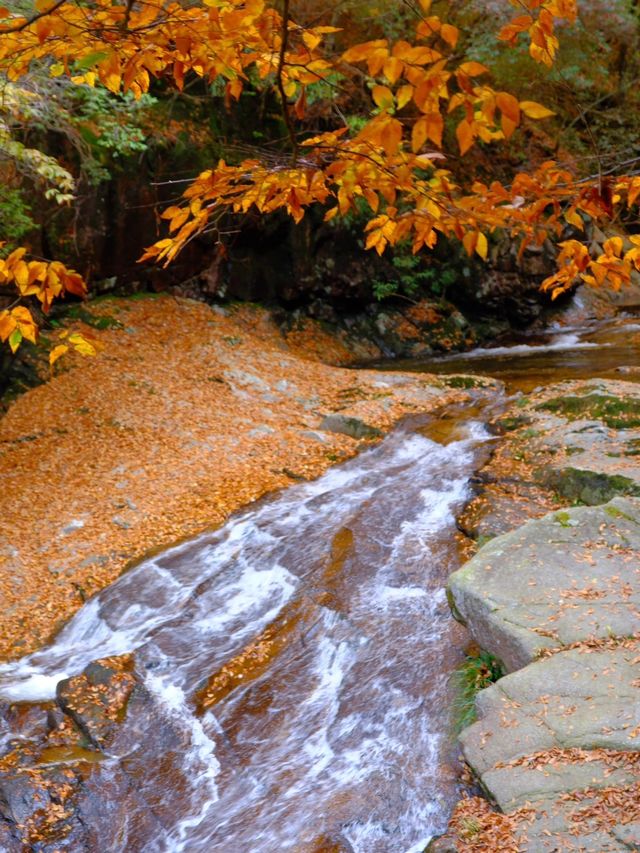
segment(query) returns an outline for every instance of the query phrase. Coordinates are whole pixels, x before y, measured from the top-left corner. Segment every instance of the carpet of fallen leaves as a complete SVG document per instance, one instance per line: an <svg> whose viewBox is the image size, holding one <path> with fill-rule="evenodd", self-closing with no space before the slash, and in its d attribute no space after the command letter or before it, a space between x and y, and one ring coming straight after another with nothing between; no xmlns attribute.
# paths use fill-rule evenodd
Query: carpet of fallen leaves
<svg viewBox="0 0 640 853"><path fill-rule="evenodd" d="M88 306L94 315L111 318L113 325L100 331L77 324L103 346L97 357L58 364L55 378L17 398L0 423L0 464L2 468L0 555L0 660L18 657L41 645L90 597L143 555L223 522L234 511L268 492L320 474L332 464L353 455L361 444L350 437L317 430L324 414L340 411L383 429L418 406L397 400L395 392L376 385L380 373L334 366L354 359L344 345L310 322L285 337L264 310L251 305L222 311L189 300L162 297L133 300L100 300ZM462 399L463 392L441 389L437 404ZM437 383L433 377L412 375L411 382L420 388Z"/></svg>
<svg viewBox="0 0 640 853"><path fill-rule="evenodd" d="M479 797L467 797L458 802L452 816L449 829L455 834L456 849L461 853L487 853L491 851L503 853L521 853L520 836L523 830L535 817L535 809L524 807L508 815L495 811L487 801Z"/></svg>

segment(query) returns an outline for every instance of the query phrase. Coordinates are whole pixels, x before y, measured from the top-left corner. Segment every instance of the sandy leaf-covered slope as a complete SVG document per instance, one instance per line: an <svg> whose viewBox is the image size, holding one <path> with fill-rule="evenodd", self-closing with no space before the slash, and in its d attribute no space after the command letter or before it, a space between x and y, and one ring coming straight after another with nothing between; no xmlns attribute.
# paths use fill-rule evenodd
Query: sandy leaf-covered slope
<svg viewBox="0 0 640 853"><path fill-rule="evenodd" d="M149 551L222 522L234 510L299 478L313 478L337 461L354 453L363 441L319 428L324 416L337 412L383 430L407 412L423 411L464 396L464 392L447 390L433 377L347 369L328 365L349 361L349 351L315 326L283 337L264 310L249 306L224 312L195 302L163 297L137 300L104 300L90 308L95 315L107 315L122 324L100 332L89 330L105 346L97 357L68 365L57 377L18 398L0 422L0 466L2 470L0 552L0 658L17 658L41 644L71 616L89 596L109 583L132 561Z"/></svg>

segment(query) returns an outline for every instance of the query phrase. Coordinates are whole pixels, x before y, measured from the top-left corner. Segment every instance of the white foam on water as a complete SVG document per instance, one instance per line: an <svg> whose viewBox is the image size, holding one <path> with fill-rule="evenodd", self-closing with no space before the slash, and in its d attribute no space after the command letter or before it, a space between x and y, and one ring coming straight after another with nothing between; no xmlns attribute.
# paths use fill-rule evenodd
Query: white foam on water
<svg viewBox="0 0 640 853"><path fill-rule="evenodd" d="M57 684L62 680L68 677L66 673L61 671L52 676L43 674L36 669L27 666L17 670L11 674L12 681L0 687L2 699L12 702L31 702L46 701L55 697Z"/></svg>
<svg viewBox="0 0 640 853"><path fill-rule="evenodd" d="M145 686L159 701L161 705L176 721L179 726L187 728L191 747L183 754L184 766L193 791L194 813L181 820L175 827L175 840L170 849L177 851L189 850L186 845L190 830L200 825L211 808L219 799L217 779L221 768L216 755L216 744L206 733L202 723L193 713L182 690L162 677L148 672L145 678Z"/></svg>
<svg viewBox="0 0 640 853"><path fill-rule="evenodd" d="M598 348L611 345L580 340L582 335L576 333L567 333L554 336L547 344L518 344L510 346L481 348L476 348L462 354L458 353L443 357L440 361L482 358L491 358L499 356L521 356L554 351Z"/></svg>

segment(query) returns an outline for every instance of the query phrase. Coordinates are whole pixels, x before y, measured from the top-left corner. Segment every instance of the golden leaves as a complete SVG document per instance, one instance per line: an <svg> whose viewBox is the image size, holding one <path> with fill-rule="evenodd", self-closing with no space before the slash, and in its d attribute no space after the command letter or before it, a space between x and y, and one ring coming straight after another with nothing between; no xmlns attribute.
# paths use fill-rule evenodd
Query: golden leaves
<svg viewBox="0 0 640 853"><path fill-rule="evenodd" d="M8 341L11 351L15 353L23 339L35 343L37 339L37 326L29 310L23 306L18 306L11 309L6 309L0 312L0 339L3 343Z"/></svg>
<svg viewBox="0 0 640 853"><path fill-rule="evenodd" d="M478 254L483 260L487 260L488 248L488 242L486 237L481 231L470 231L465 234L462 240L463 245L469 256L473 255L474 252Z"/></svg>
<svg viewBox="0 0 640 853"><path fill-rule="evenodd" d="M461 155L463 155L472 147L475 137L475 127L473 122L469 122L467 119L463 119L458 125L456 129L456 135L460 150Z"/></svg>
<svg viewBox="0 0 640 853"><path fill-rule="evenodd" d="M53 299L67 292L82 297L86 292L86 286L82 278L72 270L67 269L61 262L25 261L26 249L22 247L13 251L5 258L0 260L0 285L14 284L18 292L18 299L34 297L39 301L44 312L48 312ZM16 352L23 339L35 343L37 338L37 326L29 309L23 305L0 311L0 342L8 342L12 352Z"/></svg>
<svg viewBox="0 0 640 853"><path fill-rule="evenodd" d="M444 128L444 120L440 113L431 113L420 118L416 121L412 130L412 148L414 152L419 152L427 139L431 140L436 146L441 147L442 143L442 136Z"/></svg>
<svg viewBox="0 0 640 853"><path fill-rule="evenodd" d="M570 240L560 243L561 250L557 259L559 271L542 282L542 291L550 291L552 299L571 289L579 279L594 286L610 285L615 290L630 282L632 269L640 270L640 238L631 236L626 244L632 246L625 251L625 241L621 236L613 236L603 241L601 254L593 259L587 246L576 240Z"/></svg>
<svg viewBox="0 0 640 853"><path fill-rule="evenodd" d="M542 105L532 101L521 101L519 105L521 110L527 117L535 119L543 119L555 115L555 113Z"/></svg>
<svg viewBox="0 0 640 853"><path fill-rule="evenodd" d="M530 40L529 51L533 59L549 67L553 65L559 43L554 31L554 18L574 23L577 17L577 0L518 0L518 6L533 14L518 15L500 30L498 38L514 46L517 42L518 38L521 33L527 32ZM538 18L533 16L537 12Z"/></svg>
<svg viewBox="0 0 640 853"><path fill-rule="evenodd" d="M58 359L68 351L68 345L61 344L56 346L50 351L49 356L49 362L51 368Z"/></svg>

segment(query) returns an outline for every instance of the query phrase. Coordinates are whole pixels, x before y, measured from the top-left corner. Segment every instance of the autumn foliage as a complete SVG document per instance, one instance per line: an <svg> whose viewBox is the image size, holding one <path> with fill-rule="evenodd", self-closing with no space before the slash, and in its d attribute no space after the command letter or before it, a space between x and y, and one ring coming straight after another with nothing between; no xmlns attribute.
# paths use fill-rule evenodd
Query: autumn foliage
<svg viewBox="0 0 640 853"><path fill-rule="evenodd" d="M203 0L197 3L144 0L75 2L39 0L30 18L0 9L0 68L8 80L17 81L35 65L45 63L51 76L68 76L74 84L142 95L160 79L181 90L191 76L223 85L228 110L249 89L269 92L278 101L288 142L277 155L260 153L233 163L222 160L199 175L184 192L182 200L163 211L169 233L146 250L141 259L169 263L195 236L207 231L220 238L221 224L231 215L253 210L266 214L284 208L298 223L311 205L322 205L326 221L367 205L366 247L379 253L408 239L414 252L432 249L441 236L460 240L469 255L488 256L491 234L500 230L519 242L522 252L530 243L559 242L558 271L542 285L555 297L580 281L621 286L640 265L640 239L615 237L606 242L602 255L591 257L585 230L591 222L611 219L616 209L635 205L640 193L640 177L580 178L553 160L514 175L508 184L451 170L448 160L466 158L475 146L501 144L523 126L554 115L544 105L492 87L489 67L457 51L462 33L425 0L414 4L414 23L403 39L378 38L337 48L341 28L316 20L311 24L296 22L295 3L284 0ZM511 0L514 16L496 32L496 44L513 45L526 39L531 57L542 67L552 67L559 45L558 29L576 22L577 0ZM86 287L78 275L58 264L24 260L20 249L1 262L0 276L16 285L21 300L35 296L46 312L52 299L67 292L82 296ZM15 349L23 338L35 340L35 322L22 303L0 313L0 337ZM337 93L364 91L369 102L360 122L348 122L332 105ZM310 102L316 118L323 99L327 106L321 123L310 119Z"/></svg>

